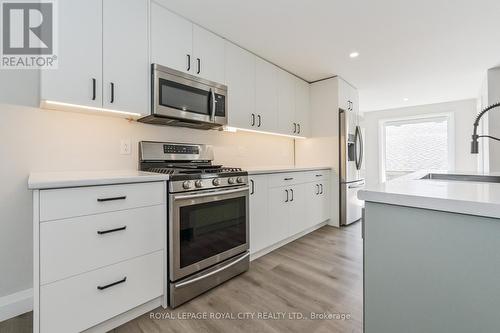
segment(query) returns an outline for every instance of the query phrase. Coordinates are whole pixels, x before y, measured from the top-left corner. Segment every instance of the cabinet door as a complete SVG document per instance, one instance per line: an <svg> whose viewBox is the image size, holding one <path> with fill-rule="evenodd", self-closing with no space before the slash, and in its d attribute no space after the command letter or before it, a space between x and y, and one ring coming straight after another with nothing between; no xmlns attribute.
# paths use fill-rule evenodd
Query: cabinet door
<svg viewBox="0 0 500 333"><path fill-rule="evenodd" d="M351 89L352 89L350 85L342 79L338 77L338 87L339 93L338 91L339 97L339 108L344 110L345 111L349 111L350 109Z"/></svg>
<svg viewBox="0 0 500 333"><path fill-rule="evenodd" d="M295 118L295 77L285 71L278 69L278 129L281 134L294 135L298 132L298 127Z"/></svg>
<svg viewBox="0 0 500 333"><path fill-rule="evenodd" d="M208 80L223 84L225 82L224 39L196 25L193 25L193 53L194 57L193 62L194 65L193 70L195 74Z"/></svg>
<svg viewBox="0 0 500 333"><path fill-rule="evenodd" d="M289 213L288 226L288 236L292 236L303 231L307 228L306 197L306 184L301 184L293 186L288 190L291 191L291 196L288 209Z"/></svg>
<svg viewBox="0 0 500 333"><path fill-rule="evenodd" d="M265 247L272 245L286 239L289 235L289 221L290 213L289 206L291 195L289 188L280 187L276 188L271 188L269 191L269 196L268 200L269 204L269 215Z"/></svg>
<svg viewBox="0 0 500 333"><path fill-rule="evenodd" d="M226 41L225 44L225 62L226 84L228 88L228 104L230 109L228 122L229 126L251 129L255 126L255 56L248 52L231 43Z"/></svg>
<svg viewBox="0 0 500 333"><path fill-rule="evenodd" d="M180 17L154 2L151 2L151 54L152 62L184 72L194 74L195 62L192 55L193 41L193 24L190 22Z"/></svg>
<svg viewBox="0 0 500 333"><path fill-rule="evenodd" d="M149 93L149 76L150 70L148 54L148 0L103 0L103 104L104 108L140 113L144 115L149 113L148 97Z"/></svg>
<svg viewBox="0 0 500 333"><path fill-rule="evenodd" d="M58 36L59 40L58 70L41 70L41 99L94 107L102 107L102 0L66 0L58 2L58 9L57 13L59 22Z"/></svg>
<svg viewBox="0 0 500 333"><path fill-rule="evenodd" d="M295 120L298 125L297 135L306 137L310 135L309 123L310 123L309 116L310 118L310 87L309 83L300 79L295 78Z"/></svg>
<svg viewBox="0 0 500 333"><path fill-rule="evenodd" d="M331 198L330 194L331 190L331 184L329 180L324 180L321 184L323 185L322 192L319 197L320 197L319 204L320 217L318 223L320 223L329 220L331 217L332 212L331 209Z"/></svg>
<svg viewBox="0 0 500 333"><path fill-rule="evenodd" d="M249 222L250 238L250 252L254 253L264 248L269 245L268 214L268 179L266 175L250 176Z"/></svg>
<svg viewBox="0 0 500 333"><path fill-rule="evenodd" d="M277 132L278 118L278 79L277 74L278 70L277 67L259 58L256 58L256 112L261 119L257 119L257 124L255 129L264 131Z"/></svg>
<svg viewBox="0 0 500 333"><path fill-rule="evenodd" d="M305 224L307 229L321 222L321 217L322 211L320 193L321 189L320 184L321 183L315 182L313 183L309 183L305 184L306 189L305 193L307 204L307 210L306 208L307 215Z"/></svg>

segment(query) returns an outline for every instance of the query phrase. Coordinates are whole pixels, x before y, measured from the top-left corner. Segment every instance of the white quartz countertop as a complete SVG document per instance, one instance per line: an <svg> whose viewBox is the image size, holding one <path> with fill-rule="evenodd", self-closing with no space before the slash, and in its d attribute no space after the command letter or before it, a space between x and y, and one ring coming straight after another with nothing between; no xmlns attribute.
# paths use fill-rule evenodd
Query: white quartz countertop
<svg viewBox="0 0 500 333"><path fill-rule="evenodd" d="M367 201L435 210L489 217L500 218L500 183L493 183L449 180L419 179L430 173L444 173L455 174L500 176L500 173L493 173L483 174L468 172L424 171L420 171L404 177L395 179L384 183L369 187L358 192L359 199Z"/></svg>
<svg viewBox="0 0 500 333"><path fill-rule="evenodd" d="M30 174L28 182L28 189L39 189L60 188L84 186L105 185L127 183L147 182L158 181L164 181L169 179L168 175L162 174L145 172L133 170L113 170L108 171L82 171L60 172L34 172Z"/></svg>
<svg viewBox="0 0 500 333"><path fill-rule="evenodd" d="M332 168L330 167L295 167L291 166L293 167L255 167L245 168L246 171L248 171L249 175L266 174L278 173L297 172L307 171L324 170L329 170Z"/></svg>

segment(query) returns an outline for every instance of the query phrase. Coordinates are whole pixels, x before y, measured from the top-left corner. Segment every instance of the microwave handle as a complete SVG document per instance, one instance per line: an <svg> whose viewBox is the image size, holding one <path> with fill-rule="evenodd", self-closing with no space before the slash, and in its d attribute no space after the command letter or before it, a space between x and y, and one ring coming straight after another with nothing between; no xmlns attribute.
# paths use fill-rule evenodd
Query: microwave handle
<svg viewBox="0 0 500 333"><path fill-rule="evenodd" d="M211 110L210 119L213 123L215 120L215 111L216 107L215 94L213 89L210 89L211 97L212 101L211 106Z"/></svg>

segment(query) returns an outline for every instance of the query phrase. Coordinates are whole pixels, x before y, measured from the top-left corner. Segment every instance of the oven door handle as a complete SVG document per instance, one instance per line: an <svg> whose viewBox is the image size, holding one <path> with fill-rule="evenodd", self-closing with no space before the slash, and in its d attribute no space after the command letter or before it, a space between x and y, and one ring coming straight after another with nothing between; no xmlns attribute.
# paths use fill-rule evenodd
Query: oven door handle
<svg viewBox="0 0 500 333"><path fill-rule="evenodd" d="M217 274L226 269L231 267L245 259L250 256L250 253L246 253L245 255L230 263L226 265L208 273L203 275L184 282L178 283L173 286L176 288L178 288L186 286L196 282L204 279L210 276Z"/></svg>
<svg viewBox="0 0 500 333"><path fill-rule="evenodd" d="M205 193L195 194L176 196L174 195L173 199L176 200L181 200L198 198L211 196L218 195L223 195L241 192L248 191L250 187L246 186L241 188L223 191L213 191Z"/></svg>

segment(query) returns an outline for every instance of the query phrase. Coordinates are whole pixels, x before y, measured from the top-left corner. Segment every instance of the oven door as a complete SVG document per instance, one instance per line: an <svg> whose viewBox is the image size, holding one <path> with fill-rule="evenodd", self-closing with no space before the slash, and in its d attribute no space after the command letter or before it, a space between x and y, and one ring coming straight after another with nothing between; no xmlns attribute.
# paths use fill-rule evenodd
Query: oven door
<svg viewBox="0 0 500 333"><path fill-rule="evenodd" d="M225 86L186 74L156 65L153 68L153 113L158 116L172 118L186 121L206 123L221 125L227 124L226 105L226 93Z"/></svg>
<svg viewBox="0 0 500 333"><path fill-rule="evenodd" d="M248 250L248 211L249 193L248 186L237 188L229 188L222 190L216 190L171 194L169 198L170 209L169 214L169 275L170 281L174 281L221 262Z"/></svg>

